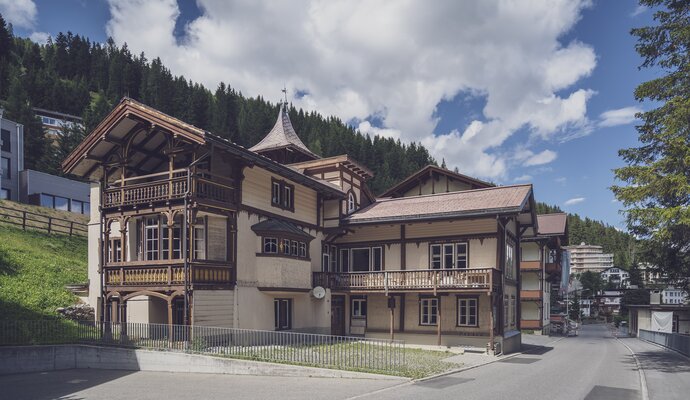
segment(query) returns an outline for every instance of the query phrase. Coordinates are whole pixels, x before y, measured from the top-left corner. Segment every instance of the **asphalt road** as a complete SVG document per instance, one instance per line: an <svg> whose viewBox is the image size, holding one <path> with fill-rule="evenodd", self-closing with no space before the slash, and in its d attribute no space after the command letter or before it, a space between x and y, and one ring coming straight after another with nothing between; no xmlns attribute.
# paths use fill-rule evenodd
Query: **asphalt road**
<svg viewBox="0 0 690 400"><path fill-rule="evenodd" d="M60 399L64 400L91 399L247 399L378 399L503 399L616 400L645 399L635 359L628 348L632 349L643 367L648 396L651 400L690 399L690 360L674 353L637 339L615 339L604 326L584 326L579 336L553 341L541 337L542 346L534 346L530 353L517 355L485 366L421 382L399 384L401 381L358 379L298 378L188 374L91 370L73 370L42 373L0 376L0 399Z"/></svg>

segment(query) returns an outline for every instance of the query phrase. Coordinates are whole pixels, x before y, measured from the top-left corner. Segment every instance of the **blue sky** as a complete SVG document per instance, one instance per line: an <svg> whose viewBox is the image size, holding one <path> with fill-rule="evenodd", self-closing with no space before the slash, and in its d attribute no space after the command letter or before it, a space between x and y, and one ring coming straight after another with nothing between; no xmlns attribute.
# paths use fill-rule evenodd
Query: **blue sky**
<svg viewBox="0 0 690 400"><path fill-rule="evenodd" d="M397 20L414 19L408 10L374 9L368 4L345 6L337 17L304 0L304 7L246 4L163 0L160 5L144 5L137 0L111 1L102 0L16 0L29 8L23 15L14 7L15 34L41 39L67 30L103 42L110 35L136 51L145 51L149 59L159 55L174 73L197 79L212 89L222 80L246 93L278 101L283 83L287 82L296 105L341 117L364 131L426 143L440 162L442 158L465 173L504 184L533 182L537 200L624 228L623 218L609 188L614 183L612 169L622 165L617 150L638 144L630 107L646 109L651 105L635 102L632 91L638 84L655 76L658 71L637 70L641 61L634 49L635 39L629 35L630 28L652 24L651 11L639 8L634 0L584 2L574 11L566 1L550 7L528 20L519 13L479 6L440 11L419 25L407 39ZM565 53L573 55L557 65L556 77L544 84L545 89L532 93L530 88L541 83L530 71L530 62L538 68ZM562 104L542 116L532 117L549 98ZM426 54L410 42L442 44ZM489 20L495 17L508 27L474 23L484 15ZM521 103L520 93L539 99L533 103ZM332 21L328 27L308 18L320 12L318 20ZM8 0L0 0L0 11L8 15ZM557 29L541 21L549 19L562 22ZM476 30L482 36L475 48L472 33ZM560 7L564 12L552 14L550 9ZM519 111L510 111L510 101L514 102ZM500 51L482 53L495 45ZM435 13L426 6L422 13ZM339 16L346 10L350 19Z"/></svg>

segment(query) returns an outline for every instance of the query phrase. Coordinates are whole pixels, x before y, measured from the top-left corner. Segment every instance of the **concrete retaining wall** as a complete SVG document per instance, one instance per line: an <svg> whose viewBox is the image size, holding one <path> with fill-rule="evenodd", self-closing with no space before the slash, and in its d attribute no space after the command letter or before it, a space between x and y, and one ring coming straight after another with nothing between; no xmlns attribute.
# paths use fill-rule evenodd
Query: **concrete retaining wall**
<svg viewBox="0 0 690 400"><path fill-rule="evenodd" d="M224 374L270 376L353 378L378 379L393 379L398 380L403 378L382 375L280 364L232 359L200 355L158 351L77 345L57 345L53 346L30 346L0 347L0 375L6 374L89 368L119 370Z"/></svg>

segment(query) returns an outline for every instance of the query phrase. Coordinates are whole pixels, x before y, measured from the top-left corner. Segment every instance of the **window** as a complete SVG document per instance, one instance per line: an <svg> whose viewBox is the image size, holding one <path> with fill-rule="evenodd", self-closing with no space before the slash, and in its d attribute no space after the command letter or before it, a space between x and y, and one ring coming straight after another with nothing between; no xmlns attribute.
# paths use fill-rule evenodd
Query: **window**
<svg viewBox="0 0 690 400"><path fill-rule="evenodd" d="M291 329L292 300L293 299L274 299L274 310L275 330L287 330Z"/></svg>
<svg viewBox="0 0 690 400"><path fill-rule="evenodd" d="M264 238L263 239L263 252L266 253L277 253L278 251L278 242L276 238L266 237Z"/></svg>
<svg viewBox="0 0 690 400"><path fill-rule="evenodd" d="M281 190L280 183L276 181L272 181L272 204L275 205L280 206L281 202Z"/></svg>
<svg viewBox="0 0 690 400"><path fill-rule="evenodd" d="M11 176L10 159L5 157L1 157L0 159L1 163L0 164L2 176L6 179L11 179Z"/></svg>
<svg viewBox="0 0 690 400"><path fill-rule="evenodd" d="M109 255L108 262L122 262L121 256L122 246L122 242L120 238L114 238L110 240L110 248L108 254Z"/></svg>
<svg viewBox="0 0 690 400"><path fill-rule="evenodd" d="M0 131L0 140L1 144L0 146L0 150L6 152L11 152L11 146L10 131L8 130L3 129L1 130Z"/></svg>
<svg viewBox="0 0 690 400"><path fill-rule="evenodd" d="M206 259L206 219L203 217L198 217L193 227L193 243L194 247L193 249L194 259L199 260Z"/></svg>
<svg viewBox="0 0 690 400"><path fill-rule="evenodd" d="M352 248L347 255L341 249L341 267L343 271L361 272L372 271L381 271L383 268L383 247L373 247L369 248Z"/></svg>
<svg viewBox="0 0 690 400"><path fill-rule="evenodd" d="M290 255L290 240L288 239L283 239L281 245L282 248L280 249L282 254Z"/></svg>
<svg viewBox="0 0 690 400"><path fill-rule="evenodd" d="M298 242L294 240L292 241L291 254L296 257L299 255L298 250Z"/></svg>
<svg viewBox="0 0 690 400"><path fill-rule="evenodd" d="M144 228L144 236L145 240L144 245L144 250L145 260L159 260L159 218L146 218Z"/></svg>
<svg viewBox="0 0 690 400"><path fill-rule="evenodd" d="M329 245L325 245L323 246L322 259L322 270L325 272L329 272L329 271L330 267L330 247ZM331 272L336 272L334 271L330 271Z"/></svg>
<svg viewBox="0 0 690 400"><path fill-rule="evenodd" d="M349 191L347 203L347 208L348 214L354 212L356 209L356 198L354 193Z"/></svg>
<svg viewBox="0 0 690 400"><path fill-rule="evenodd" d="M457 325L461 326L478 327L478 298L458 298L458 316Z"/></svg>
<svg viewBox="0 0 690 400"><path fill-rule="evenodd" d="M376 247L372 248L372 254L371 269L374 271L381 271L382 267L382 247Z"/></svg>
<svg viewBox="0 0 690 400"><path fill-rule="evenodd" d="M10 199L10 190L6 189L0 189L0 199Z"/></svg>
<svg viewBox="0 0 690 400"><path fill-rule="evenodd" d="M182 259L181 244L181 224L180 219L175 219L174 224L172 228L173 233L172 242L172 259ZM170 259L170 234L167 222L167 218L163 218L161 225L162 233L162 259Z"/></svg>
<svg viewBox="0 0 690 400"><path fill-rule="evenodd" d="M280 181L272 178L271 191L271 202L274 207L278 207L285 210L294 211L294 186L289 184L284 181Z"/></svg>
<svg viewBox="0 0 690 400"><path fill-rule="evenodd" d="M511 295L510 302L510 325L513 327L517 326L516 325L516 299L515 295Z"/></svg>
<svg viewBox="0 0 690 400"><path fill-rule="evenodd" d="M68 198L61 197L57 196L54 196L54 202L55 206L54 208L58 210L69 211L70 211L69 205L70 201Z"/></svg>
<svg viewBox="0 0 690 400"><path fill-rule="evenodd" d="M299 245L299 257L306 258L307 256L307 250L306 243L304 242L300 242Z"/></svg>
<svg viewBox="0 0 690 400"><path fill-rule="evenodd" d="M292 209L292 202L293 198L292 193L292 187L286 184L283 188L283 208L288 209Z"/></svg>
<svg viewBox="0 0 690 400"><path fill-rule="evenodd" d="M348 272L350 263L349 262L350 254L349 249L341 249L340 252L340 268L342 272Z"/></svg>
<svg viewBox="0 0 690 400"><path fill-rule="evenodd" d="M438 298L420 298L420 325L436 325L438 317Z"/></svg>
<svg viewBox="0 0 690 400"><path fill-rule="evenodd" d="M514 244L510 242L506 244L505 272L506 277L510 279L515 279L515 267L514 248Z"/></svg>
<svg viewBox="0 0 690 400"><path fill-rule="evenodd" d="M366 298L352 298L352 318L366 318L367 312L367 303Z"/></svg>
<svg viewBox="0 0 690 400"><path fill-rule="evenodd" d="M369 271L370 261L370 248L358 248L356 249L351 249L351 266L350 271L360 271Z"/></svg>
<svg viewBox="0 0 690 400"><path fill-rule="evenodd" d="M468 268L468 245L466 242L459 243L430 244L430 253L429 257L431 269L444 269L459 268L464 269Z"/></svg>

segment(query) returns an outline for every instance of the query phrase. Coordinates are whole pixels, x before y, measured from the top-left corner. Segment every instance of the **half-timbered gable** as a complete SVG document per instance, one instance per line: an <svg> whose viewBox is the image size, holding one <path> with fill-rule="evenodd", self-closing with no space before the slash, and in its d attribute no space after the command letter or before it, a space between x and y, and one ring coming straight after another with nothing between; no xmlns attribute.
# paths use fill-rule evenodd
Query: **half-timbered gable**
<svg viewBox="0 0 690 400"><path fill-rule="evenodd" d="M395 198L454 192L492 187L492 184L474 178L432 165L428 165L411 175L382 194L380 198L391 197Z"/></svg>

